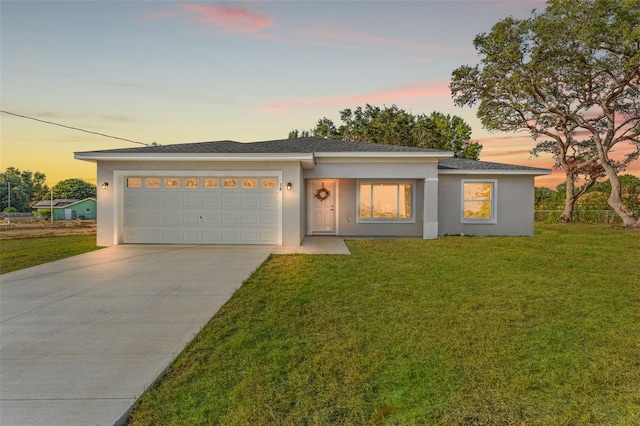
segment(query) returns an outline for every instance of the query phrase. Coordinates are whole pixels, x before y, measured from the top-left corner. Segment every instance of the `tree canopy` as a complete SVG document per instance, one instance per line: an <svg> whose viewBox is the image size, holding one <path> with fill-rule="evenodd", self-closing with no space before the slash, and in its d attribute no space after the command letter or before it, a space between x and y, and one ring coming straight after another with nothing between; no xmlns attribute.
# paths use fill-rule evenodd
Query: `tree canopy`
<svg viewBox="0 0 640 426"><path fill-rule="evenodd" d="M54 197L61 199L79 199L79 200L91 197L95 198L97 194L96 191L96 185L91 184L80 179L72 178L73 179L68 179L58 182L53 188Z"/></svg>
<svg viewBox="0 0 640 426"><path fill-rule="evenodd" d="M46 178L45 174L38 172L22 171L14 167L9 167L2 173L0 173L0 210L4 211L9 208L16 211L23 212L30 212L31 205L43 199L46 199L49 189L45 184Z"/></svg>
<svg viewBox="0 0 640 426"><path fill-rule="evenodd" d="M485 127L491 130L509 131L526 130L536 140L542 139L533 152L550 152L565 171L568 179L578 172L596 177L606 175L611 183L609 203L626 225L636 225L640 222L621 200L618 173L640 155L640 0L550 0L544 11L522 20L509 17L495 24L489 33L482 33L475 38L474 45L480 56L480 63L475 66L462 66L453 71L450 87L456 104L460 106L478 104L478 116ZM622 158L611 158L613 147L629 144L633 149Z"/></svg>
<svg viewBox="0 0 640 426"><path fill-rule="evenodd" d="M471 127L460 117L434 112L428 116L424 114L415 115L395 106L382 108L366 104L365 109L359 106L355 109L344 109L339 112L342 123L337 127L331 119L324 117L318 120L315 127L308 131L292 130L289 134L289 138L314 136L318 138L346 140L447 150L454 152L455 157L477 160L482 148L481 144L471 141Z"/></svg>

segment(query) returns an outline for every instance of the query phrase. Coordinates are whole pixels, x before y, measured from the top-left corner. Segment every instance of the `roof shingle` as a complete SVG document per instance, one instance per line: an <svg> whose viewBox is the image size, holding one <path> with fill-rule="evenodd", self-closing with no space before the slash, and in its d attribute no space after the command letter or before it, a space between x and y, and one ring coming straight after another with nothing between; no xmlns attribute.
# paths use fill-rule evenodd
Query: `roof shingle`
<svg viewBox="0 0 640 426"><path fill-rule="evenodd" d="M297 153L334 152L448 152L442 150L361 142L323 139L319 138L298 138L290 139L245 143L227 140L221 141L164 145L92 151L98 153L147 153L151 154L190 153L200 153L204 154L219 153L232 153L243 154L259 153L274 154Z"/></svg>

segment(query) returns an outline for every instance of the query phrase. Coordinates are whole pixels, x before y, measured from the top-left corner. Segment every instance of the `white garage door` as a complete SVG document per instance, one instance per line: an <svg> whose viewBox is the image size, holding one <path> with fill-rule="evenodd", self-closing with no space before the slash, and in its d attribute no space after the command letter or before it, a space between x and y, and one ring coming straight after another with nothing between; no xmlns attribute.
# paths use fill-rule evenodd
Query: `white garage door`
<svg viewBox="0 0 640 426"><path fill-rule="evenodd" d="M124 200L124 243L246 244L278 244L280 210L278 177L269 175L256 177L178 177L174 176L150 177L125 177Z"/></svg>

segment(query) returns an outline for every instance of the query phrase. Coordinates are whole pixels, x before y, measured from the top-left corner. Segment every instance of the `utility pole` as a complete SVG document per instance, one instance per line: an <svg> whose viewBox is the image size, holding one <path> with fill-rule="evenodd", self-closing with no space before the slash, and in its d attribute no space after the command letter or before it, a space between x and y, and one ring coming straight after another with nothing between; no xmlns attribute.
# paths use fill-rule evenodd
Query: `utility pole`
<svg viewBox="0 0 640 426"><path fill-rule="evenodd" d="M11 206L11 183L9 182L7 182L8 186L8 204L7 208L10 208Z"/></svg>

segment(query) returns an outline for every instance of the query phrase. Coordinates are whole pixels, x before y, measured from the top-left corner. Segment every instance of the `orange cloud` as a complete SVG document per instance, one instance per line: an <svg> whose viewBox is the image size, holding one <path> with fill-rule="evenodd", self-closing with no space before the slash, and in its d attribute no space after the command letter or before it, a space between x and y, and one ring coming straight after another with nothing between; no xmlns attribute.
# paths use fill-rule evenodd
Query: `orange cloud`
<svg viewBox="0 0 640 426"><path fill-rule="evenodd" d="M194 16L197 21L204 24L212 24L220 28L227 33L255 33L270 27L273 25L272 19L265 15L243 8L234 8L214 6L206 6L201 4L189 3L185 3L180 5L178 10L171 12L164 12L148 15L143 18L146 20L152 20L170 18L174 18L184 16Z"/></svg>
<svg viewBox="0 0 640 426"><path fill-rule="evenodd" d="M286 110L292 107L302 107L315 106L336 105L363 104L368 103L373 104L383 102L395 102L402 99L419 98L450 97L450 92L448 86L448 81L443 81L439 82L435 82L401 86L371 93L350 96L298 99L276 101L265 104L259 105L258 109L268 112L278 112Z"/></svg>

